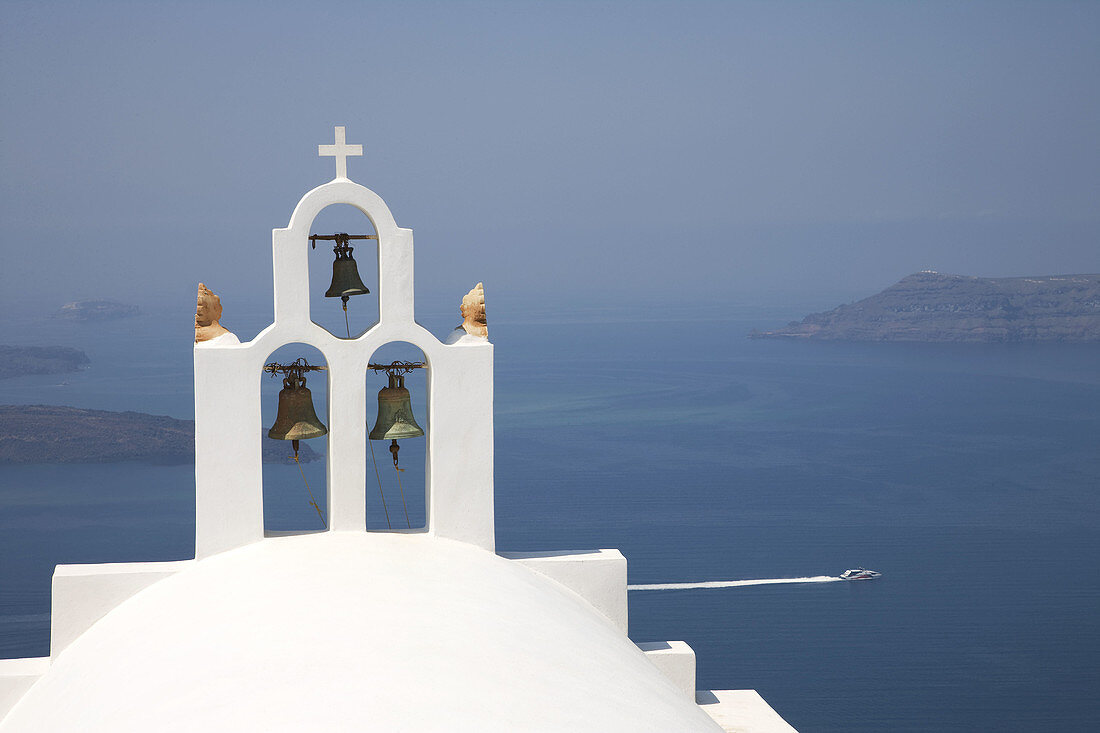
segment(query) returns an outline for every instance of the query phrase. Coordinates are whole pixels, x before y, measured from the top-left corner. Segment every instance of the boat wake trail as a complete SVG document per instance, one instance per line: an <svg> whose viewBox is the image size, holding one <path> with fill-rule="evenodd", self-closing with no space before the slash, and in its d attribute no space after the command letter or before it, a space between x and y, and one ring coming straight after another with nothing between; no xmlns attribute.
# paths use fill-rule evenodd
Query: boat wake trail
<svg viewBox="0 0 1100 733"><path fill-rule="evenodd" d="M758 579L677 583L649 584L627 585L628 590L644 591L661 590L706 589L775 584L821 583L842 581L840 577L832 576L812 576L810 577L766 579Z"/></svg>

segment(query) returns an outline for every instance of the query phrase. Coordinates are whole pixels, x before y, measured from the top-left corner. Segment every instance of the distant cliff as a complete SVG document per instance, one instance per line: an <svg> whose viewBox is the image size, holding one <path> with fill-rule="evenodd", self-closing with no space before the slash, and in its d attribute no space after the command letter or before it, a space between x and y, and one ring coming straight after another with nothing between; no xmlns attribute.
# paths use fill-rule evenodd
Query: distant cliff
<svg viewBox="0 0 1100 733"><path fill-rule="evenodd" d="M943 274L927 271L911 275L876 295L823 313L812 314L781 329L749 334L754 338L774 338L865 341L964 342L1016 342L1025 341L1100 342L1100 274L1007 278L983 278Z"/></svg>
<svg viewBox="0 0 1100 733"><path fill-rule="evenodd" d="M78 371L89 364L90 360L83 351L73 348L56 346L40 347L26 347L6 345L0 345L0 363L4 364L0 371L0 379L11 378L26 375L41 375L67 373Z"/></svg>
<svg viewBox="0 0 1100 733"><path fill-rule="evenodd" d="M168 464L186 464L194 461L194 422L135 412L117 412L42 405L0 406L0 464L137 462ZM262 458L265 463L293 463L290 442L268 439L265 432L262 441ZM302 440L299 459L305 463L318 460L319 456Z"/></svg>
<svg viewBox="0 0 1100 733"><path fill-rule="evenodd" d="M79 301L66 304L53 314L55 318L80 322L91 322L116 319L139 315L139 310L137 306L99 299Z"/></svg>

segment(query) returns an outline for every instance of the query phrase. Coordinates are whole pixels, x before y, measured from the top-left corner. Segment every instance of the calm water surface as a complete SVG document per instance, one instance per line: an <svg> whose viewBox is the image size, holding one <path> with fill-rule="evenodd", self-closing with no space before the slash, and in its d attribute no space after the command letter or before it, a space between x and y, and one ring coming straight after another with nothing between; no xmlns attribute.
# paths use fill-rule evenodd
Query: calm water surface
<svg viewBox="0 0 1100 733"><path fill-rule="evenodd" d="M497 532L501 550L619 547L629 559L632 584L823 575L861 564L884 573L879 581L631 593L631 635L636 640L684 639L697 651L700 688L755 688L800 731L1092 731L1100 717L1100 623L1100 348L1059 346L815 344L747 340L748 329L786 321L790 313L766 321L714 307L704 320L633 321L614 312L582 314L567 324L533 317L492 324L496 353ZM55 563L179 559L192 554L194 485L191 466L121 465L0 467L0 657L48 654L50 574ZM50 403L191 417L190 324L163 334L164 320L149 316L95 330L53 323L7 337L8 342L73 344L89 351L93 368L80 374L0 380L0 403ZM313 527L294 467L266 466L266 520L271 527ZM384 526L372 481L367 493L370 524ZM321 463L306 473L315 489L325 484ZM424 481L413 456L405 488ZM424 509L415 489L406 491L414 515ZM450 317L428 324L439 335L454 323Z"/></svg>

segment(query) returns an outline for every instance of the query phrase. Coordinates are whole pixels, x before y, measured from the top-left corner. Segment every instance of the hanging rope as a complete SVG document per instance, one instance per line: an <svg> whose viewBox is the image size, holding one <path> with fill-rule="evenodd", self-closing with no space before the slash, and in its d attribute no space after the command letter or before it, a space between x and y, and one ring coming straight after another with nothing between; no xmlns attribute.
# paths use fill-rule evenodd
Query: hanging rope
<svg viewBox="0 0 1100 733"><path fill-rule="evenodd" d="M408 528L411 528L411 522L410 522L402 486L400 475L403 469L399 469L395 462L395 470L403 507L406 518Z"/></svg>
<svg viewBox="0 0 1100 733"><path fill-rule="evenodd" d="M297 451L294 456L295 463L297 464L310 497L310 503L315 509L325 529L327 530L327 524L323 515L308 484L297 453Z"/></svg>
<svg viewBox="0 0 1100 733"><path fill-rule="evenodd" d="M374 469L383 505L387 523L387 528L392 529L385 500L379 473L377 468L377 464L374 453L372 441L368 439L368 445L370 448Z"/></svg>
<svg viewBox="0 0 1100 733"><path fill-rule="evenodd" d="M344 313L347 332L347 336L350 340L350 326L348 321L348 317L347 300L345 295L343 306Z"/></svg>

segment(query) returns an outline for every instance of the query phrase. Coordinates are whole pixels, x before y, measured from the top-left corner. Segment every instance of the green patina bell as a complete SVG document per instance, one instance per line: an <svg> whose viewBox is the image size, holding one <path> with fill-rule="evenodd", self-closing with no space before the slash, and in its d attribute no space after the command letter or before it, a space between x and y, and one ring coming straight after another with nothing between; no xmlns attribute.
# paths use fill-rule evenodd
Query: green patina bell
<svg viewBox="0 0 1100 733"><path fill-rule="evenodd" d="M404 375L389 374L389 386L380 390L378 394L378 414L375 425L368 436L372 440L394 440L424 436L426 432L416 423L412 410L410 393L404 385Z"/></svg>
<svg viewBox="0 0 1100 733"><path fill-rule="evenodd" d="M296 452L299 440L325 436L328 431L318 418L313 404L310 390L305 386L306 380L300 374L290 373L284 379L284 386L280 392L277 415L274 423L268 432L269 438L292 441Z"/></svg>
<svg viewBox="0 0 1100 733"><path fill-rule="evenodd" d="M412 412L410 393L404 386L404 376L390 373L388 386L380 390L378 394L379 408L375 426L367 436L372 440L391 440L390 451L392 455L395 468L400 472L398 454L399 448L398 439L424 436L425 432L416 422Z"/></svg>

